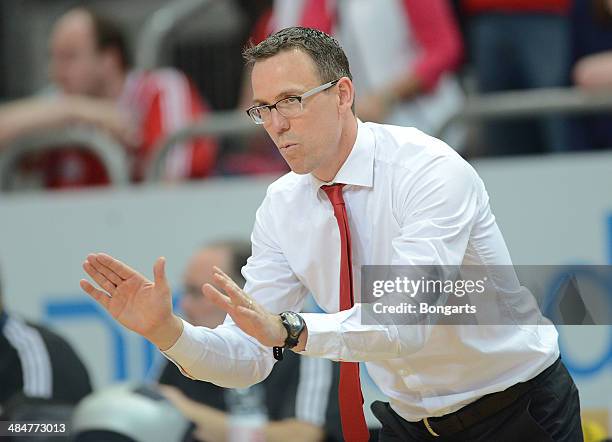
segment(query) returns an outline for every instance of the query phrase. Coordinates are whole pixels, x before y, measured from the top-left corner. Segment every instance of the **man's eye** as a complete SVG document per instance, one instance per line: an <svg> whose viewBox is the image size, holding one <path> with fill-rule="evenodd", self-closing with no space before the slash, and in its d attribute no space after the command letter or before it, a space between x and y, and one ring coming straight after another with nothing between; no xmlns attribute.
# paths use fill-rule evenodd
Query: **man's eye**
<svg viewBox="0 0 612 442"><path fill-rule="evenodd" d="M289 97L284 100L287 104L293 104L299 102L299 99L295 97Z"/></svg>

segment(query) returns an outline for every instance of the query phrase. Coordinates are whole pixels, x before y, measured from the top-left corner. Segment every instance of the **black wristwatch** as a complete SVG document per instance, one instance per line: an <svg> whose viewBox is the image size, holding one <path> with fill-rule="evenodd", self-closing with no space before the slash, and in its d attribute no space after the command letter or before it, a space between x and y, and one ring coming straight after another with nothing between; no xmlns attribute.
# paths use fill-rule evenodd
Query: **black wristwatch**
<svg viewBox="0 0 612 442"><path fill-rule="evenodd" d="M287 331L287 336L284 347L277 347L273 347L273 352L275 359L282 360L283 356L282 352L283 348L293 349L298 344L299 338L306 325L304 319L297 313L289 311L286 311L279 314L283 325Z"/></svg>

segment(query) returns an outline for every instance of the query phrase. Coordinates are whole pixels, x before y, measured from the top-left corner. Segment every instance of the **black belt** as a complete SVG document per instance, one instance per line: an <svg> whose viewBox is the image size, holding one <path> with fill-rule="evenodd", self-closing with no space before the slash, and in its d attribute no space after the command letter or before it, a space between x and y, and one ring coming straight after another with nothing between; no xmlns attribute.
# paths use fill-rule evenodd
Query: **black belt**
<svg viewBox="0 0 612 442"><path fill-rule="evenodd" d="M426 418L418 422L417 425L423 425L428 432L434 436L445 436L460 432L482 421L509 406L543 380L560 365L560 357L553 364L531 380L515 384L503 391L489 394L482 397L472 403L467 405L455 412L439 417Z"/></svg>

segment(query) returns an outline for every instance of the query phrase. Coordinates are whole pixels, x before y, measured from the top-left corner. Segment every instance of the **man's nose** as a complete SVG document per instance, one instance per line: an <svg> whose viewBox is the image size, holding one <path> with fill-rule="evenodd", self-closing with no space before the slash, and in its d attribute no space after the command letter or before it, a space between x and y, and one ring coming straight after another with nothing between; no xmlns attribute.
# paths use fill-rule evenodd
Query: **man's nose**
<svg viewBox="0 0 612 442"><path fill-rule="evenodd" d="M272 130L276 133L281 133L289 129L289 120L284 116L276 109L271 109L270 114L270 126Z"/></svg>

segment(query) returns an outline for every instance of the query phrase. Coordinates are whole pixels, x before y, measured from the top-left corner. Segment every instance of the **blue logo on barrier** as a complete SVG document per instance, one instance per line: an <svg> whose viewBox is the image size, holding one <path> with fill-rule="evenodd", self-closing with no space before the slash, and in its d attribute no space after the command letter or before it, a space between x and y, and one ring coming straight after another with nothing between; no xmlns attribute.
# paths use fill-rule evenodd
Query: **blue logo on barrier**
<svg viewBox="0 0 612 442"><path fill-rule="evenodd" d="M568 266L549 282L548 294L543 307L543 312L545 316L552 319L554 314L553 310L558 301L558 297L562 292L559 288L565 283L570 275L580 276L580 280L587 278L591 280L593 284L605 289L605 292L609 297L612 292L612 280L606 280L602 279L601 275L583 266ZM577 375L590 376L602 369L610 362L612 362L612 327L609 325L604 325L608 330L608 343L606 348L601 355L591 362L587 364L577 362L571 357L567 347L564 345L563 336L563 329L560 329L559 338L559 344L561 353L565 364L570 372ZM608 307L612 310L612 304Z"/></svg>
<svg viewBox="0 0 612 442"><path fill-rule="evenodd" d="M583 376L592 376L612 363L612 326L607 323L608 333L608 341L607 346L600 356L589 363L580 363L573 359L569 351L562 338L562 332L560 333L559 344L564 363L572 374ZM560 295L559 287L566 279L568 274L578 274L582 273L589 278L597 285L604 288L609 298L612 296L612 280L602 280L601 277L593 272L588 272L581 266L567 266L566 269L550 282L549 287L548 294L544 303L543 312L545 316L551 317L552 313L552 306L557 303L556 296ZM612 266L612 214L607 218L607 232L608 240L607 245L608 261ZM612 305L608 306L612 309Z"/></svg>

